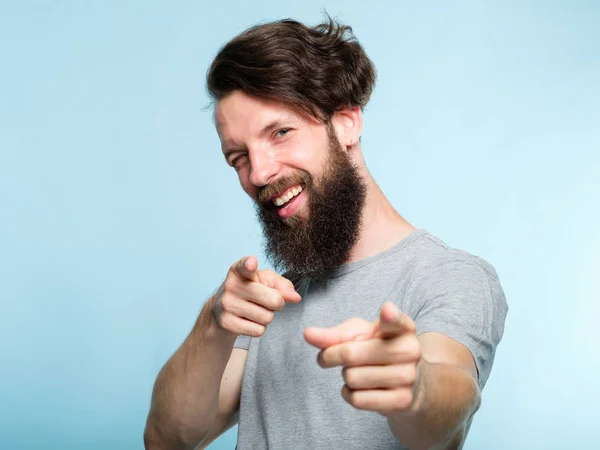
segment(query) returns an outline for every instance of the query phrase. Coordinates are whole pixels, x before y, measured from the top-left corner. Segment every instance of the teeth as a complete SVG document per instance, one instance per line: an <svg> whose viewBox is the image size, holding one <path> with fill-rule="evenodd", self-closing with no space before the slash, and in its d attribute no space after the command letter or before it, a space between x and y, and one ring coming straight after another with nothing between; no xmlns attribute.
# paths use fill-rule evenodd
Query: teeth
<svg viewBox="0 0 600 450"><path fill-rule="evenodd" d="M274 204L277 206L281 206L289 201L294 197L300 193L304 189L301 187L297 187L290 189L287 193L281 196L274 199L273 200Z"/></svg>

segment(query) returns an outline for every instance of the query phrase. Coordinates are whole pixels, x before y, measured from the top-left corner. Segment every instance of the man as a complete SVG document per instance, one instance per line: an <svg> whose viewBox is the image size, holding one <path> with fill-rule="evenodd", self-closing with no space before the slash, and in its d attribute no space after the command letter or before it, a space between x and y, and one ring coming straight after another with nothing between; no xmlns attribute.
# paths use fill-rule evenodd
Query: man
<svg viewBox="0 0 600 450"><path fill-rule="evenodd" d="M215 102L215 121L225 159L237 172L242 189L253 199L264 230L267 256L284 275L259 269L256 257L245 257L233 264L217 292L207 301L187 339L164 366L157 377L144 436L147 449L191 449L206 446L234 424L239 422L238 449L452 449L461 448L480 402L481 392L490 374L496 348L502 336L507 307L495 270L482 259L452 248L428 232L414 228L396 212L368 172L361 150L362 113L374 86L376 70L349 28L332 21L312 28L289 19L252 27L221 48L208 73L208 90Z"/></svg>

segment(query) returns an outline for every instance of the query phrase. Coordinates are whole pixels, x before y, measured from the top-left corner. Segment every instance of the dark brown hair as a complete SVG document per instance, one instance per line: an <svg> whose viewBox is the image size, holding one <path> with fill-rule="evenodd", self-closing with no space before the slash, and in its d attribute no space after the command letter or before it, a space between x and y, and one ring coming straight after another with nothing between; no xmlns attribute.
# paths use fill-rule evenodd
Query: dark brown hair
<svg viewBox="0 0 600 450"><path fill-rule="evenodd" d="M328 21L314 27L309 27L295 20L287 19L254 26L239 34L220 49L207 73L207 90L213 101L218 101L233 91L239 89L251 95L278 101L305 112L327 123L335 111L345 107L365 107L374 87L376 76L375 68L349 26L343 25L328 17Z"/></svg>

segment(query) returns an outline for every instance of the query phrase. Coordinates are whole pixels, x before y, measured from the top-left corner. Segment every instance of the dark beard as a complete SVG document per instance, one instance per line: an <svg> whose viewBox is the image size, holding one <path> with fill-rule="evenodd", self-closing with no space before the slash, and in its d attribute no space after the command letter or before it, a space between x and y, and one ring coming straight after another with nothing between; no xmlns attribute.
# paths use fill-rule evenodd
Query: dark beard
<svg viewBox="0 0 600 450"><path fill-rule="evenodd" d="M284 221L277 214L276 207L270 202L266 203L260 202L256 206L258 218L262 225L265 239L265 252L269 260L277 270L286 271L293 277L306 277L317 280L322 279L347 261L351 250L357 241L360 232L362 212L366 195L366 186L357 168L343 150L332 127L328 125L329 144L328 157L321 177L315 182L311 175L303 171L293 179L280 180L276 186L266 186L262 192L277 193L291 185L302 183L308 199L308 217L291 217ZM268 197L259 193L259 198Z"/></svg>

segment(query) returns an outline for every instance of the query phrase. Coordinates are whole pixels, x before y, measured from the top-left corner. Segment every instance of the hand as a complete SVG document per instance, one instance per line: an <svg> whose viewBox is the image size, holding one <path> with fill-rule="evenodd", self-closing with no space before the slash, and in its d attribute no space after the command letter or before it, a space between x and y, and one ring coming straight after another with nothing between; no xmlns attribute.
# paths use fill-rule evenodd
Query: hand
<svg viewBox="0 0 600 450"><path fill-rule="evenodd" d="M326 368L341 366L344 383L341 394L345 401L358 409L375 411L386 416L413 409L419 380L419 368L421 360L421 346L416 335L416 325L407 315L403 313L391 302L386 302L382 307L378 321L372 322L359 318L352 318L335 327L323 328L310 327L305 330L304 335L307 342L321 350L318 356L318 362L321 367Z"/></svg>
<svg viewBox="0 0 600 450"><path fill-rule="evenodd" d="M246 335L254 337L262 336L267 326L273 320L275 311L281 311L284 307L286 302L297 303L301 300L300 295L296 292L292 283L285 278L270 270L258 271L258 262L255 257L251 256L240 259L230 267L226 278L215 295L211 300L211 311L216 321L221 328L235 335Z"/></svg>

